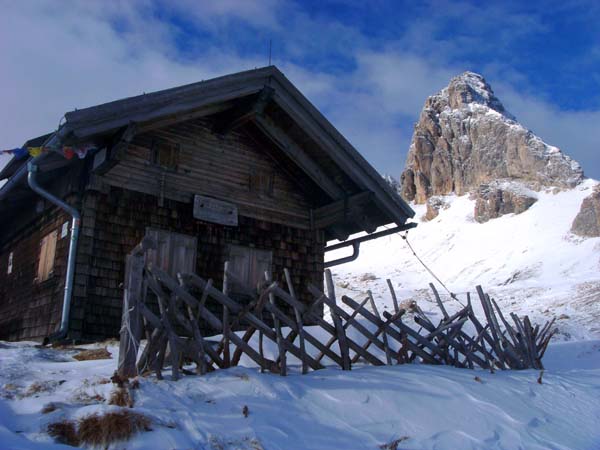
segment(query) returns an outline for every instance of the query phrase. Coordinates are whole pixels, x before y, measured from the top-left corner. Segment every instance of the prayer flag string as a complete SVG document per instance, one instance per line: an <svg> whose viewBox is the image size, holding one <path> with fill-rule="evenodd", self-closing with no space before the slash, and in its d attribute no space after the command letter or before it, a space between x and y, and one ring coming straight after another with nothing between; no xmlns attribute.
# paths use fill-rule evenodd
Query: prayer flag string
<svg viewBox="0 0 600 450"><path fill-rule="evenodd" d="M24 147L4 150L0 150L0 154L12 154L17 159L22 159L28 156L35 157L52 150L59 150L51 147L38 146L36 147ZM76 146L62 146L62 153L65 158L69 160L73 158L76 154L81 159L85 158L90 150L96 149L96 146L89 144Z"/></svg>

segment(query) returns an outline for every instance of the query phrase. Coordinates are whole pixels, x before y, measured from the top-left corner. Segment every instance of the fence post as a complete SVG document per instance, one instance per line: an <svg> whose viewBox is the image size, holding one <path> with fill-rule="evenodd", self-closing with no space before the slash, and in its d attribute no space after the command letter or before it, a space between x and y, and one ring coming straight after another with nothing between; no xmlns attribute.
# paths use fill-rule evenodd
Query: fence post
<svg viewBox="0 0 600 450"><path fill-rule="evenodd" d="M156 244L152 239L145 238L133 250L126 258L126 268L124 284L124 295L120 335L119 356L117 372L120 377L127 378L135 377L138 374L136 364L139 347L142 331L142 319L140 307L143 295L143 274L145 263L145 251L150 248L155 248Z"/></svg>

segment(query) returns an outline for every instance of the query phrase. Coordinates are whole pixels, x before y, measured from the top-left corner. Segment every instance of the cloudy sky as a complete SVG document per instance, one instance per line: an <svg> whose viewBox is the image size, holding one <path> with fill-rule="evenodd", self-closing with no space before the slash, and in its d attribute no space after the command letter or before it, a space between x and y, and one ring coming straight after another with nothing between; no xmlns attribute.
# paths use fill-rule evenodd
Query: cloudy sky
<svg viewBox="0 0 600 450"><path fill-rule="evenodd" d="M445 86L451 77L469 69L483 74L510 112L547 142L556 145L582 163L587 176L600 177L600 1L575 1L513 2L471 2L421 1L417 2L321 0L317 1L253 0L27 1L0 0L0 149L21 146L26 139L54 130L65 111L239 71L267 65L270 39L273 61L371 162L380 172L400 176L414 125L426 97Z"/></svg>

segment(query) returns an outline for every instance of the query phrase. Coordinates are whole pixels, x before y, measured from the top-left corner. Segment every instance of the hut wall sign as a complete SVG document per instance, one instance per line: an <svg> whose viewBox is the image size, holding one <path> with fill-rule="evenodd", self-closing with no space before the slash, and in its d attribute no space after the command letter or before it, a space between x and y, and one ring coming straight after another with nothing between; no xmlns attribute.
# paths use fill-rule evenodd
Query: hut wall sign
<svg viewBox="0 0 600 450"><path fill-rule="evenodd" d="M199 195L194 195L193 217L200 220L206 221L229 226L238 226L238 212L237 208L234 204Z"/></svg>

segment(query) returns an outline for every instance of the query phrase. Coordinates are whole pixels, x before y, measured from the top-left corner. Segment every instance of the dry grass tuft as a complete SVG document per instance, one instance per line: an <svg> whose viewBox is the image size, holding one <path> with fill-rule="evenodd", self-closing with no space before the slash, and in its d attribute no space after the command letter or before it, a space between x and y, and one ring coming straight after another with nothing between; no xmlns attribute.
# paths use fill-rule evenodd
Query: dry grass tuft
<svg viewBox="0 0 600 450"><path fill-rule="evenodd" d="M407 436L403 436L399 438L394 440L393 439L390 443L380 445L379 448L382 450L397 450L400 443L409 439L411 437Z"/></svg>
<svg viewBox="0 0 600 450"><path fill-rule="evenodd" d="M52 412L59 408L58 407L55 403L51 402L43 406L42 410L41 408L41 413L43 414L47 414Z"/></svg>
<svg viewBox="0 0 600 450"><path fill-rule="evenodd" d="M66 420L62 420L62 421L49 424L47 428L48 434L56 440L56 442L67 445L76 447L79 446L80 440L76 428L75 424L71 421Z"/></svg>
<svg viewBox="0 0 600 450"><path fill-rule="evenodd" d="M365 273L361 275L360 280L362 282L370 281L374 281L378 279L378 277L372 273Z"/></svg>
<svg viewBox="0 0 600 450"><path fill-rule="evenodd" d="M81 443L93 446L100 446L105 447L114 442L121 441L126 441L132 436L138 432L143 431L151 431L150 424L150 419L140 414L125 410L118 412L110 412L104 415L93 414L80 419L78 434Z"/></svg>
<svg viewBox="0 0 600 450"><path fill-rule="evenodd" d="M132 408L134 403L131 395L128 389L124 387L117 388L112 391L108 403L111 405L116 405L116 406Z"/></svg>
<svg viewBox="0 0 600 450"><path fill-rule="evenodd" d="M110 352L108 352L107 348L101 348L99 349L94 349L84 350L73 356L73 358L79 361L94 360L109 359L113 358Z"/></svg>
<svg viewBox="0 0 600 450"><path fill-rule="evenodd" d="M39 381L33 382L21 396L26 397L34 396L41 393L53 391L56 387L64 383L65 380L56 381L50 380L52 381Z"/></svg>
<svg viewBox="0 0 600 450"><path fill-rule="evenodd" d="M128 384L128 378L120 376L116 370L112 375L111 380L113 384L117 384L118 387L123 387L127 382Z"/></svg>
<svg viewBox="0 0 600 450"><path fill-rule="evenodd" d="M89 393L84 390L80 390L73 396L73 400L78 403L81 403L87 405L92 404L101 403L105 401L105 399L102 395L95 391L93 393Z"/></svg>

